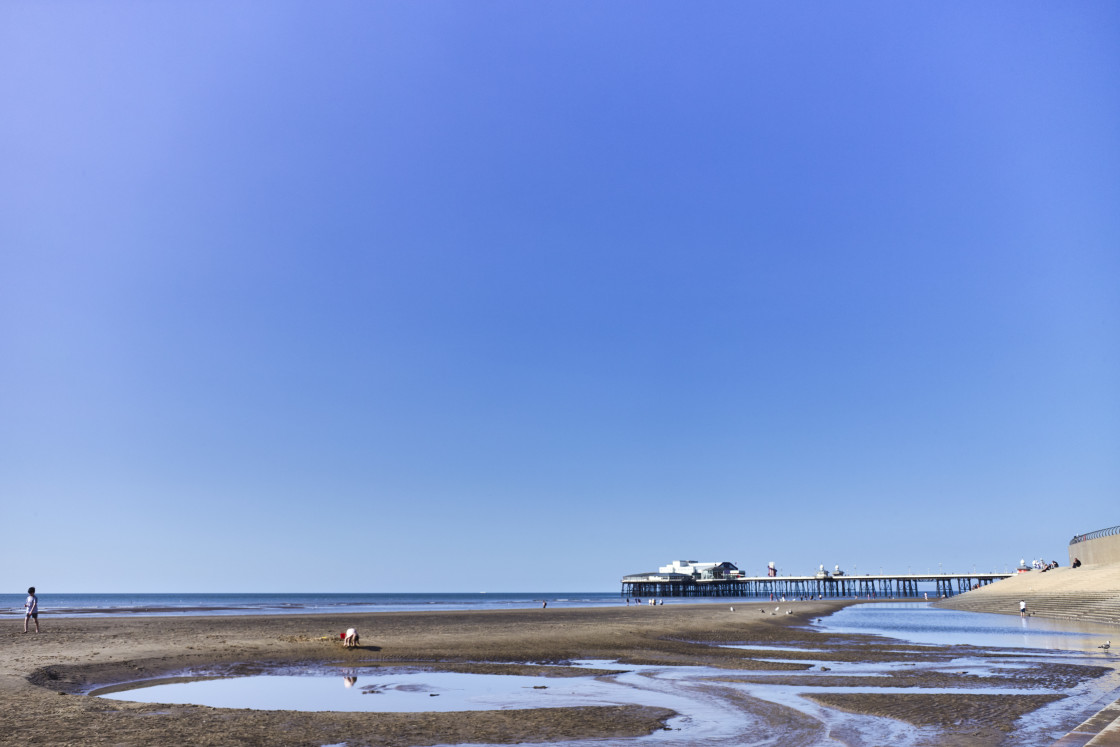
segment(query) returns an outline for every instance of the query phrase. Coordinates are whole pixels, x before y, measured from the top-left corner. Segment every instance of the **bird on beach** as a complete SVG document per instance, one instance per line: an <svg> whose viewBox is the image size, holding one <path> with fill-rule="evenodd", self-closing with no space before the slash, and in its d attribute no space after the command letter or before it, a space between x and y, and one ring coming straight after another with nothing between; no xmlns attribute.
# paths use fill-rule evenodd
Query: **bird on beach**
<svg viewBox="0 0 1120 747"><path fill-rule="evenodd" d="M1106 640L1106 642L1098 647L1106 651L1109 650L1110 646L1110 640Z"/></svg>

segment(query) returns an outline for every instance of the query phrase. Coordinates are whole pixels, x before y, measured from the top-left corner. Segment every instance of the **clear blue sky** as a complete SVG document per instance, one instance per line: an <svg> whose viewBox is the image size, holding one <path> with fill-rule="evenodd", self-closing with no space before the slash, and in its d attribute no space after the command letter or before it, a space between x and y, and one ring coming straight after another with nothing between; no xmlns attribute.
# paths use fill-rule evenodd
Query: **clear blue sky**
<svg viewBox="0 0 1120 747"><path fill-rule="evenodd" d="M0 6L0 472L2 586L57 591L615 591L620 577L680 558L734 561L748 571L810 572L820 563L864 571L1007 569L1024 556L1061 560L1071 535L1120 523L1120 6L1114 2L1047 3L289 2L7 2Z"/></svg>

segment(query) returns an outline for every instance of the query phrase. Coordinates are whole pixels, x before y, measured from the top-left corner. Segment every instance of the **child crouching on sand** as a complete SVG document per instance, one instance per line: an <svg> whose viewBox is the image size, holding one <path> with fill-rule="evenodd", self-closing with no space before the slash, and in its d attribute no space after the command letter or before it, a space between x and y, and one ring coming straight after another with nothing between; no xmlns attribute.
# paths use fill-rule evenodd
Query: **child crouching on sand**
<svg viewBox="0 0 1120 747"><path fill-rule="evenodd" d="M359 637L355 628L349 628L343 635L343 643L344 647L351 648L359 646Z"/></svg>

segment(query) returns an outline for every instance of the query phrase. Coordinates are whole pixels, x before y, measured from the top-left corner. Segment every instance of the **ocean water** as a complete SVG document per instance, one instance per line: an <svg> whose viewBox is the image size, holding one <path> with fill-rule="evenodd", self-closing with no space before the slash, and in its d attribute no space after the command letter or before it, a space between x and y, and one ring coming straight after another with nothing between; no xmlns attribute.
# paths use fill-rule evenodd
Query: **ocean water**
<svg viewBox="0 0 1120 747"><path fill-rule="evenodd" d="M540 607L546 601L549 607L589 607L626 605L625 599L617 592L460 593L422 593L400 594L378 593L240 593L90 594L44 593L38 593L40 615L44 618L57 617L129 615L222 615L402 611L511 609ZM23 618L26 594L0 594L0 618Z"/></svg>

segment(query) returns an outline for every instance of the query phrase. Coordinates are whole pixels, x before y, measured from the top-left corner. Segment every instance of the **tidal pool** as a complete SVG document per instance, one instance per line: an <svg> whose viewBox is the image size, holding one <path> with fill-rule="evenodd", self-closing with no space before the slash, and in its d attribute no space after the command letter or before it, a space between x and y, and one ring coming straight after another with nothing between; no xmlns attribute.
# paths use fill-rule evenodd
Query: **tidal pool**
<svg viewBox="0 0 1120 747"><path fill-rule="evenodd" d="M830 633L873 634L925 645L959 645L1077 651L1108 655L1096 647L1117 634L1116 629L1105 626L1032 617L958 611L933 607L927 602L907 603L868 603L846 607L821 620L815 627Z"/></svg>
<svg viewBox="0 0 1120 747"><path fill-rule="evenodd" d="M581 661L576 666L618 670L614 673L572 677L472 674L411 669L367 671L352 670L346 674L266 675L215 678L154 685L113 692L93 691L93 695L120 700L149 703L199 704L217 707L312 711L384 711L403 712L489 710L640 704L670 708L681 715L669 721L670 729L637 740L639 744L692 745L696 744L727 745L757 744L744 735L755 733L765 725L755 712L731 706L726 699L727 684L712 685L706 679L727 674L726 670L684 666L627 666L621 669L615 662ZM635 744L635 740L594 740L594 745Z"/></svg>
<svg viewBox="0 0 1120 747"><path fill-rule="evenodd" d="M934 646L972 646L959 649L938 649L925 658L909 650L896 661L848 661L854 640L839 640L826 648L778 646L743 641L735 647L770 661L786 660L811 666L799 671L750 670L750 659L743 660L741 670L688 666L629 665L600 661L572 661L573 668L595 668L584 676L564 677L463 673L399 667L276 671L254 676L214 677L198 671L196 680L91 693L120 700L271 710L400 712L498 710L636 704L668 708L680 714L667 722L668 729L635 739L564 743L579 746L682 747L689 745L759 745L813 747L842 743L851 747L889 744L907 747L936 744L944 732L882 717L842 711L811 700L813 695L839 693L878 695L976 694L1009 696L1048 694L1068 696L1018 718L1007 737L1020 747L1049 745L1120 694L1120 657L1095 649L1106 638L1096 629L1042 620L941 610L920 602L855 605L818 621L814 627L838 635L854 633L887 636L875 651L888 654L897 641ZM1098 665L1110 670L1100 677L1061 685L1024 671L1029 681L1017 681L1016 671L1069 664ZM969 675L956 686L929 687L943 675ZM901 672L923 674L908 686ZM842 677L863 680L847 687ZM788 658L795 651L812 659Z"/></svg>
<svg viewBox="0 0 1120 747"><path fill-rule="evenodd" d="M355 671L331 675L320 673L296 674L272 674L209 678L147 686L105 694L106 698L148 703L197 704L217 707L277 710L403 712L494 710L574 706L627 701L625 688L590 677L555 677L483 674L406 669L389 669L372 673Z"/></svg>
<svg viewBox="0 0 1120 747"><path fill-rule="evenodd" d="M155 685L102 694L108 698L148 703L203 704L213 707L313 711L369 711L402 712L491 710L607 705L632 703L670 708L681 715L669 720L667 730L636 739L575 742L567 744L683 747L701 743L709 745L798 745L802 747L836 744L836 734L849 746L888 744L910 747L928 743L938 732L885 718L844 712L815 703L805 695L850 692L911 695L949 692L1018 695L1049 691L995 686L958 688L898 687L888 677L898 663L837 662L834 675L873 674L876 666L885 680L881 687L850 687L772 682L738 682L726 680L749 675L751 671L689 666L621 665L613 662L581 661L572 665L597 669L598 673L574 677L474 674L407 668L344 669L328 676L325 671L211 678ZM1055 726L1070 719L1068 706L1023 726L1021 745L1050 745ZM990 664L979 657L923 664L930 669L966 668L982 677ZM1042 735L1039 739L1027 738L1030 730ZM754 673L773 677L773 670Z"/></svg>

